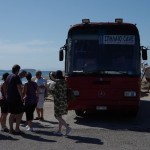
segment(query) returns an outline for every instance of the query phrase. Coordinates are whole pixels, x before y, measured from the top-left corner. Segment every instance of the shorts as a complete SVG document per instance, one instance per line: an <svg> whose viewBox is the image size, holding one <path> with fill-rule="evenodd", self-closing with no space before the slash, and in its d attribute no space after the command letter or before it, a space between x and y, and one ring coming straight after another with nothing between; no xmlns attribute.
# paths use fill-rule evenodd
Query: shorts
<svg viewBox="0 0 150 150"><path fill-rule="evenodd" d="M14 115L20 114L24 112L24 106L22 101L21 100L17 100L19 101L8 102L8 109L11 114L16 114Z"/></svg>
<svg viewBox="0 0 150 150"><path fill-rule="evenodd" d="M5 99L2 103L1 108L1 113L8 113L8 104L6 100Z"/></svg>
<svg viewBox="0 0 150 150"><path fill-rule="evenodd" d="M37 108L43 108L44 106L44 100L45 102L44 94L39 94L39 99L37 104Z"/></svg>
<svg viewBox="0 0 150 150"><path fill-rule="evenodd" d="M36 107L36 103L35 105L26 105L25 108L26 112L25 110L26 114L26 119L27 121L32 120L33 120L34 116L34 112Z"/></svg>

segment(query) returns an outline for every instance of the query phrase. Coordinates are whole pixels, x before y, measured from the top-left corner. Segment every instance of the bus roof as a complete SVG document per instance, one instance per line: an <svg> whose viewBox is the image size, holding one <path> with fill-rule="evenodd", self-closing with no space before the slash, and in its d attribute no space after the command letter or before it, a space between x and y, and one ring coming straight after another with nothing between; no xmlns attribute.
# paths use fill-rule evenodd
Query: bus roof
<svg viewBox="0 0 150 150"><path fill-rule="evenodd" d="M130 29L134 30L132 31L138 33L138 28L137 30L136 24L128 23L126 23L122 22L124 23L109 22L90 22L88 23L84 23L76 24L71 26L68 33L73 32L71 31L87 28L95 28L106 27L110 28L108 27L115 27L113 28L120 27L125 27L129 29Z"/></svg>

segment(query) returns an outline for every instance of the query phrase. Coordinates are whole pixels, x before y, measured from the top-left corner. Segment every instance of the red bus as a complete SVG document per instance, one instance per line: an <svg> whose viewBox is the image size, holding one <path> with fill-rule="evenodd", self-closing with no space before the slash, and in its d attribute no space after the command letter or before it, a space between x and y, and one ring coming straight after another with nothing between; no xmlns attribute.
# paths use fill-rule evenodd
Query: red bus
<svg viewBox="0 0 150 150"><path fill-rule="evenodd" d="M99 110L100 111L124 111L128 112L133 115L136 115L138 111L140 102L141 71L141 63L142 57L145 61L147 58L147 52L140 44L140 39L139 32L135 24L128 23L124 23L122 19L116 19L115 22L92 22L88 19L83 19L81 24L72 25L70 29L69 28L66 44L60 49L59 54L59 60L62 61L65 57L65 75L69 88L71 88L75 96L75 100L69 102L69 110L75 110L77 116L82 116L85 111Z"/></svg>

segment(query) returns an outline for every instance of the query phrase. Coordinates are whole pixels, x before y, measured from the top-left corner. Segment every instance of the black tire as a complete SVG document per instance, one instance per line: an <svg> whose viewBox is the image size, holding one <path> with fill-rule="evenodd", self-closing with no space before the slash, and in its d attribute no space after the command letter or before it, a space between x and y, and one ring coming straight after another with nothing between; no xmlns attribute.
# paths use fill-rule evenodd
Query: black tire
<svg viewBox="0 0 150 150"><path fill-rule="evenodd" d="M128 116L132 118L135 118L137 116L138 112L139 111L130 111L129 113L128 111Z"/></svg>
<svg viewBox="0 0 150 150"><path fill-rule="evenodd" d="M84 111L80 110L75 110L76 115L79 116L83 117L84 113Z"/></svg>

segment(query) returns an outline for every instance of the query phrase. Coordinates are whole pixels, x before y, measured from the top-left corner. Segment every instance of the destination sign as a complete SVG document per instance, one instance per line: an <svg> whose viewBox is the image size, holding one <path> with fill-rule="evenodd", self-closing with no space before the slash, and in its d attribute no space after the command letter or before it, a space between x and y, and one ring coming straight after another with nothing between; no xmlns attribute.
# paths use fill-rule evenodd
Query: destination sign
<svg viewBox="0 0 150 150"><path fill-rule="evenodd" d="M131 45L135 44L135 36L133 35L102 35L104 36L100 36L99 39L100 44L120 44Z"/></svg>

